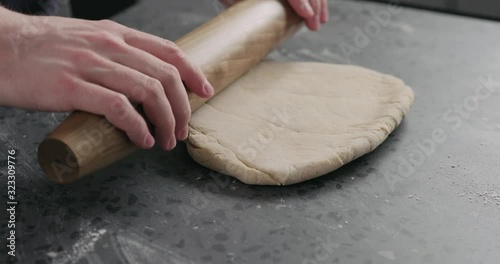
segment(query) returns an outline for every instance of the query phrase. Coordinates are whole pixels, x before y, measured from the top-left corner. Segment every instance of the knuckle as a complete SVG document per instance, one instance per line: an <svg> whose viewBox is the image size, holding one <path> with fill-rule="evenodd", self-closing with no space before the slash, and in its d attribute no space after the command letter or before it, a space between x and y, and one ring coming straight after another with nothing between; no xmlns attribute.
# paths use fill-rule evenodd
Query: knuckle
<svg viewBox="0 0 500 264"><path fill-rule="evenodd" d="M68 106L72 109L80 109L82 100L79 100L87 91L80 89L82 88L81 84L77 78L64 74L57 79L58 86L62 88L61 94L64 94L68 96L67 106ZM66 105L62 100L57 102L56 108L60 109L64 109L63 105Z"/></svg>
<svg viewBox="0 0 500 264"><path fill-rule="evenodd" d="M164 49L166 49L171 59L176 60L181 60L185 59L186 55L185 54L174 42L167 40L163 40L163 45Z"/></svg>
<svg viewBox="0 0 500 264"><path fill-rule="evenodd" d="M163 74L164 75L166 80L170 82L174 82L179 79L180 79L180 74L178 69L174 66L169 64L166 64L162 66L162 70Z"/></svg>
<svg viewBox="0 0 500 264"><path fill-rule="evenodd" d="M151 77L147 77L145 81L145 90L147 93L149 97L159 97L163 91L163 87L160 81L154 78Z"/></svg>
<svg viewBox="0 0 500 264"><path fill-rule="evenodd" d="M178 61L186 60L186 56L184 52L178 47L175 47L172 51L171 49L170 56L171 56L173 60Z"/></svg>
<svg viewBox="0 0 500 264"><path fill-rule="evenodd" d="M176 121L173 115L169 114L166 117L165 115L164 121L164 125L167 127L173 132L176 124Z"/></svg>
<svg viewBox="0 0 500 264"><path fill-rule="evenodd" d="M177 45L173 42L169 40L165 39L162 39L161 42L162 42L161 44L165 50L169 51L173 49L176 49L177 47Z"/></svg>
<svg viewBox="0 0 500 264"><path fill-rule="evenodd" d="M98 24L104 27L115 27L119 24L117 22L107 19L103 19L96 22L100 23Z"/></svg>
<svg viewBox="0 0 500 264"><path fill-rule="evenodd" d="M78 65L90 65L88 64L94 65L98 64L100 60L98 55L90 50L85 49L83 50L76 50L72 52L71 56L71 60Z"/></svg>
<svg viewBox="0 0 500 264"><path fill-rule="evenodd" d="M111 112L115 114L123 114L127 109L130 103L128 99L125 95L121 94L117 94L112 97L110 101Z"/></svg>
<svg viewBox="0 0 500 264"><path fill-rule="evenodd" d="M94 33L93 38L92 40L101 45L107 48L120 49L123 45L123 44L119 39L119 38L115 36L111 33L107 31L98 31Z"/></svg>
<svg viewBox="0 0 500 264"><path fill-rule="evenodd" d="M191 116L191 110L189 106L189 105L186 107L182 110L181 109L180 117L187 123L189 120Z"/></svg>
<svg viewBox="0 0 500 264"><path fill-rule="evenodd" d="M58 79L58 84L64 89L66 93L73 94L77 91L79 87L79 83L77 79L66 74L61 74Z"/></svg>

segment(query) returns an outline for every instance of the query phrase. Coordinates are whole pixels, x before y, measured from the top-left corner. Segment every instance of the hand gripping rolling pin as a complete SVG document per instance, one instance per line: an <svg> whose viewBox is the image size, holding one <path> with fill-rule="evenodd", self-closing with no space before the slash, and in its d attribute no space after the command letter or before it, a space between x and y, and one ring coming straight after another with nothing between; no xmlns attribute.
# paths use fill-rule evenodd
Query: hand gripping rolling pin
<svg viewBox="0 0 500 264"><path fill-rule="evenodd" d="M295 33L300 26L302 21L288 5L285 1L275 0L246 0L237 4L178 40L176 44L183 50L191 61L200 67L214 88L216 94L238 78L262 60L272 49ZM138 149L133 145L124 132L111 125L104 117L80 111L75 111L68 116L40 145L38 149L38 161L45 174L58 183L69 183L124 158ZM207 100L188 91L189 101L193 112Z"/></svg>

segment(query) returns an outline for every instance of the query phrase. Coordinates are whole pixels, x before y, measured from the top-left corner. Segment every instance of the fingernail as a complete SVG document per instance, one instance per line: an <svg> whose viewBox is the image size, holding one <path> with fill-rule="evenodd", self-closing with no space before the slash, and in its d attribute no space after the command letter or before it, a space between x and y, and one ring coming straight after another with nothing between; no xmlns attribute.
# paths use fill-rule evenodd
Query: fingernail
<svg viewBox="0 0 500 264"><path fill-rule="evenodd" d="M144 145L148 148L154 147L153 146L155 142L154 138L149 134L147 134L144 139Z"/></svg>
<svg viewBox="0 0 500 264"><path fill-rule="evenodd" d="M168 145L168 147L170 150L175 148L177 141L175 137L172 137L169 142Z"/></svg>
<svg viewBox="0 0 500 264"><path fill-rule="evenodd" d="M307 17L310 17L314 15L314 11L312 7L309 2L310 1L305 1L307 2L303 2L303 7L307 13Z"/></svg>
<svg viewBox="0 0 500 264"><path fill-rule="evenodd" d="M178 138L181 140L185 140L188 136L188 127L185 127L185 128L181 130L178 134Z"/></svg>
<svg viewBox="0 0 500 264"><path fill-rule="evenodd" d="M321 19L323 23L327 23L329 20L329 15L327 11L326 10L322 12L322 16L320 17L323 19Z"/></svg>
<svg viewBox="0 0 500 264"><path fill-rule="evenodd" d="M207 80L204 85L203 89L205 94L210 97L213 96L214 92L214 88L213 87L209 82L208 80Z"/></svg>

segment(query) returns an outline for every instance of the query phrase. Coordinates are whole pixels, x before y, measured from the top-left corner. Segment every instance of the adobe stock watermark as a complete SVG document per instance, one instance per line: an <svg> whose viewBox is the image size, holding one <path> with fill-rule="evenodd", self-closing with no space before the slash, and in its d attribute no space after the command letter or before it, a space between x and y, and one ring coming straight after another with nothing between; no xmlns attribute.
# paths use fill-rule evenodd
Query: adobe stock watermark
<svg viewBox="0 0 500 264"><path fill-rule="evenodd" d="M217 15L219 15L225 11L227 7L226 6L222 1L218 0L212 0L212 5L214 9L215 10Z"/></svg>
<svg viewBox="0 0 500 264"><path fill-rule="evenodd" d="M64 161L54 161L51 163L51 167L59 181L63 183L64 176L73 173L79 165L76 159L75 161L72 152L75 156L82 157L86 157L90 155L99 155L106 151L99 146L106 140L106 136L118 129L103 116L96 128L90 130L84 129L80 132L82 137L85 139L77 143L75 148L71 150L66 147L67 154ZM125 105L125 101L117 100L110 103L108 102L101 102L104 104L110 104L110 113L118 115L118 119L123 121L129 118L132 113L126 109L130 108ZM144 86L135 86L128 98L146 98L146 92ZM94 97L97 102L102 99L98 93Z"/></svg>
<svg viewBox="0 0 500 264"><path fill-rule="evenodd" d="M209 195L219 193L221 189L227 188L229 186L231 177L226 175L227 174L239 175L245 173L245 168L229 162L227 162L224 169L221 174L210 170L207 175L212 178L213 182L206 183L202 190L202 191L195 189L191 199L190 204L184 204L177 206L186 224L190 224L192 215L197 215L211 204ZM291 123L293 118L287 108L273 108L270 112L273 114L268 123L254 134L241 142L237 148L234 155L246 156L250 162L257 158L259 152L263 150L269 144L285 129L285 125Z"/></svg>
<svg viewBox="0 0 500 264"><path fill-rule="evenodd" d="M341 60L345 63L351 63L351 57L356 54L359 54L372 43L373 39L377 38L381 33L382 29L388 27L392 21L394 16L401 13L404 8L401 4L401 0L396 0L386 5L386 8L378 11L372 10L369 12L373 19L369 21L362 27L354 27L354 33L353 44L344 41L339 44L340 49L342 54Z"/></svg>
<svg viewBox="0 0 500 264"><path fill-rule="evenodd" d="M30 21L24 23L20 31L18 32L11 32L7 33L7 37L13 49L14 54L18 55L26 46L31 44L33 40L34 40L42 35L42 33L40 29L43 25L47 25L48 23L47 17L40 17L36 25Z"/></svg>
<svg viewBox="0 0 500 264"><path fill-rule="evenodd" d="M268 124L257 131L256 133L240 143L237 148L237 154L247 157L251 160L254 160L257 156L259 151L261 151L270 143L281 133L286 130L285 126L291 123L293 118L292 117L289 110L285 107L279 109L274 107L271 111L272 115L269 122L265 123Z"/></svg>
<svg viewBox="0 0 500 264"><path fill-rule="evenodd" d="M396 184L405 180L413 175L418 167L424 164L424 162L436 152L438 146L444 143L449 139L449 134L442 127L437 127L433 129L428 137L421 140L417 140L411 150L407 155L398 157L396 161L397 167L397 174L385 174L383 175L388 183L391 191L394 191ZM455 131L461 128L465 120L471 118L473 113L477 111L480 107L481 103L491 98L500 88L500 78L494 79L493 74L486 77L483 76L478 78L478 85L474 90L474 94L467 96L460 102L456 103L445 111L441 117L445 124L451 125L451 130ZM378 171L373 172L380 175Z"/></svg>
<svg viewBox="0 0 500 264"><path fill-rule="evenodd" d="M231 177L226 175L215 172L216 171L209 170L206 176L209 176L213 181L206 183L201 190L194 188L190 196L191 198L189 204L182 204L178 206L178 208L184 220L185 224L189 225L191 222L191 218L193 215L197 215L203 210L209 206L211 202L211 195L219 193L223 189L229 187Z"/></svg>
<svg viewBox="0 0 500 264"><path fill-rule="evenodd" d="M71 0L38 0L37 4L40 10L35 13L36 17L36 25L30 21L25 23L19 32L14 32L8 35L11 44L14 49L15 54L18 54L20 50L25 46L23 45L29 45L33 39L39 37L42 33L40 29L44 25L48 25L50 16L54 16L59 14L63 6L68 6Z"/></svg>
<svg viewBox="0 0 500 264"><path fill-rule="evenodd" d="M333 239L332 234L329 234L325 239L321 237L317 237L316 240L317 244L315 248L312 256L308 258L305 258L302 262L302 264L315 264L324 263L329 260L333 257L335 252L339 250L340 246L340 244L339 243L335 243Z"/></svg>

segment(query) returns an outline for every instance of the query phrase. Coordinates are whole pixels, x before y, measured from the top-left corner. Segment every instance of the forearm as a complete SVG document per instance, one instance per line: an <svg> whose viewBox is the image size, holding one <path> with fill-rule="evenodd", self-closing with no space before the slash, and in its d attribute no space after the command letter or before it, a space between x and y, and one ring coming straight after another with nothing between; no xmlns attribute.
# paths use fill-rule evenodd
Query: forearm
<svg viewBox="0 0 500 264"><path fill-rule="evenodd" d="M4 60L6 55L5 52L9 52L12 47L13 39L21 33L23 23L27 20L28 16L17 13L10 10L0 5L0 56L2 59L1 64L5 64Z"/></svg>
<svg viewBox="0 0 500 264"><path fill-rule="evenodd" d="M2 29L6 27L7 26L11 26L18 23L20 21L16 21L21 17L24 17L25 15L12 11L0 5L0 29Z"/></svg>
<svg viewBox="0 0 500 264"><path fill-rule="evenodd" d="M16 40L22 29L22 23L27 17L27 16L11 11L0 5L0 105L9 105L12 98L12 91L13 89L11 81L12 69L15 57L14 52L16 44Z"/></svg>

